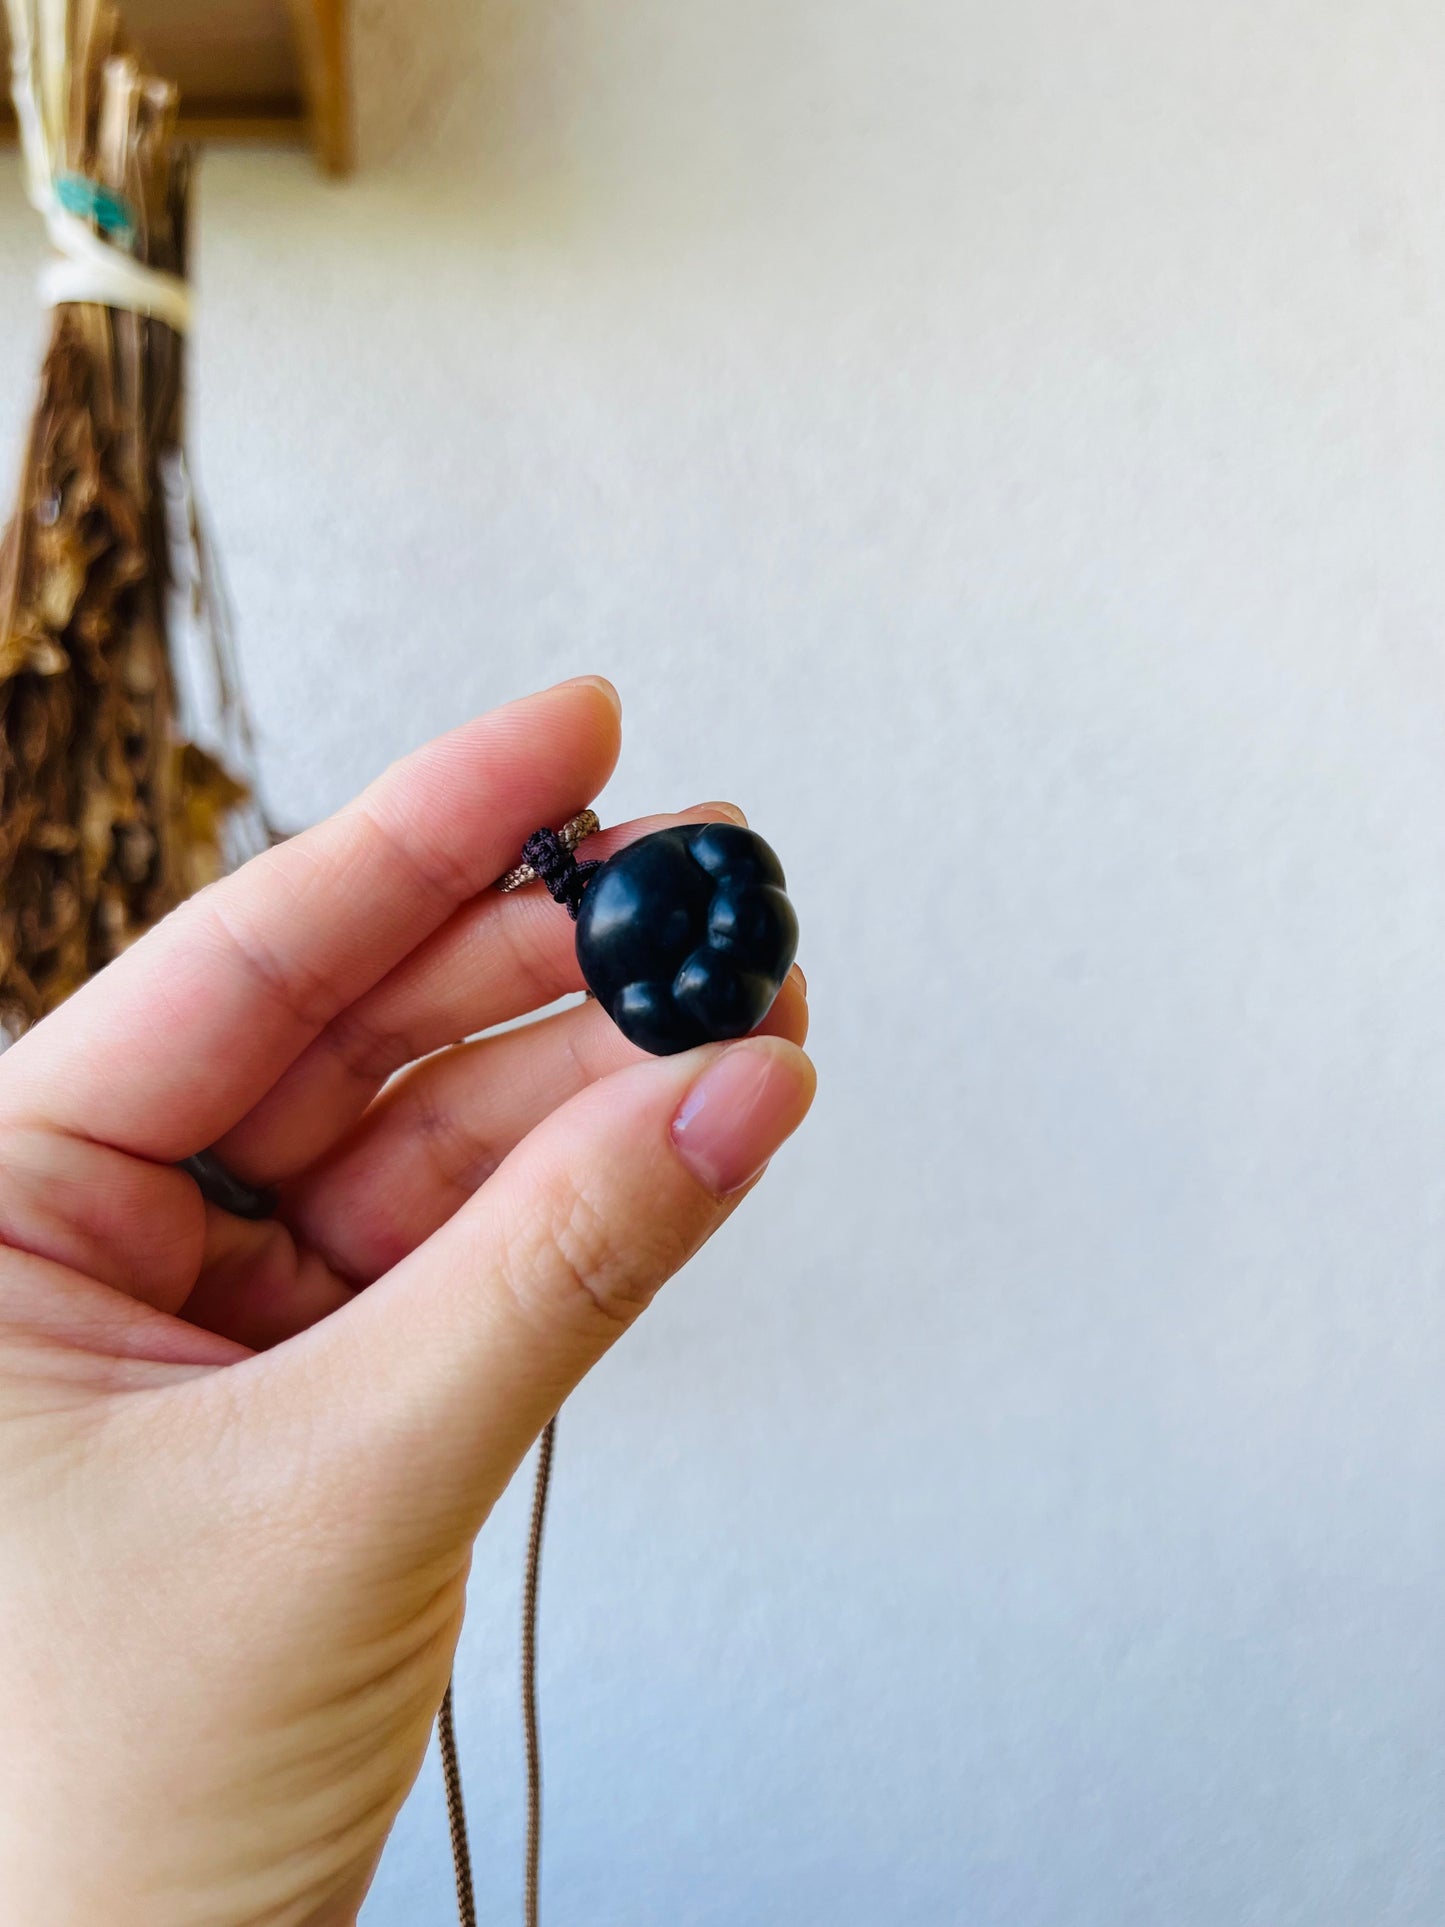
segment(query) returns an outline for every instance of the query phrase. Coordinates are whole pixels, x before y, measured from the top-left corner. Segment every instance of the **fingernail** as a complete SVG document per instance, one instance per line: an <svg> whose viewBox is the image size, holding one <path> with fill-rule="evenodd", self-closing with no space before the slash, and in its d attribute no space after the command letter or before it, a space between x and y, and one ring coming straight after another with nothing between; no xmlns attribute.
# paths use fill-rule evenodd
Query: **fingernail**
<svg viewBox="0 0 1445 1927"><path fill-rule="evenodd" d="M797 982L805 997L808 993L807 979L800 965L794 962L789 973Z"/></svg>
<svg viewBox="0 0 1445 1927"><path fill-rule="evenodd" d="M622 707L620 695L615 686L604 676L589 674L568 679L558 686L563 688L589 685L601 691L607 698L616 712L620 715Z"/></svg>
<svg viewBox="0 0 1445 1927"><path fill-rule="evenodd" d="M780 1040L759 1038L733 1044L705 1068L689 1090L674 1119L671 1132L680 1156L701 1183L719 1197L734 1192L753 1179L801 1122L811 1103L816 1082L812 1064L799 1049Z"/></svg>
<svg viewBox="0 0 1445 1927"><path fill-rule="evenodd" d="M710 816L719 816L741 827L748 827L748 819L740 807L728 801L707 801L693 806L687 814L706 814Z"/></svg>

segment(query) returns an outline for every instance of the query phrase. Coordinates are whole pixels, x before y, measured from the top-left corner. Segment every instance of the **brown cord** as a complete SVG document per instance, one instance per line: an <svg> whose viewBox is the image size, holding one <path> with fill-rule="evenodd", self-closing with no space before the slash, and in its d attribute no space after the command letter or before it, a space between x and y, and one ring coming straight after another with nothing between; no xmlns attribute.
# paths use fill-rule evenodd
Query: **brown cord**
<svg viewBox="0 0 1445 1927"><path fill-rule="evenodd" d="M522 1639L522 1689L528 1792L528 1811L524 1915L525 1927L537 1927L541 1832L541 1766L537 1708L536 1667L537 1600L544 1525L555 1441L556 1417L545 1426L539 1442L524 1586Z"/></svg>
<svg viewBox="0 0 1445 1927"><path fill-rule="evenodd" d="M541 1828L541 1772L536 1683L536 1630L541 1551L554 1448L556 1417L545 1426L539 1441L524 1581L521 1672L527 1775L527 1835L524 1914L525 1927L537 1927ZM453 1720L453 1683L449 1681L438 1716L438 1735L455 1872L460 1927L476 1927L475 1904L459 1762Z"/></svg>
<svg viewBox="0 0 1445 1927"><path fill-rule="evenodd" d="M476 1927L476 1917L460 1768L456 1745L453 1717L453 1683L450 1679L438 1714L438 1737L455 1874L458 1914L461 1927Z"/></svg>

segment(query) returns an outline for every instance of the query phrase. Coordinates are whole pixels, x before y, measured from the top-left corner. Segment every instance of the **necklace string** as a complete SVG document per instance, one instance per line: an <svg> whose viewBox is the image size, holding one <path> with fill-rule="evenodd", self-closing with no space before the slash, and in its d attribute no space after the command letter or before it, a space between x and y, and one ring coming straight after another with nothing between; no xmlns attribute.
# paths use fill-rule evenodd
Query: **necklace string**
<svg viewBox="0 0 1445 1927"><path fill-rule="evenodd" d="M524 1927L538 1927L542 1799L541 1755L537 1697L537 1621L541 1557L555 1443L556 1417L545 1426L538 1444L523 1590L521 1653L521 1686L527 1777L527 1822L524 1891ZM454 1730L454 1680L449 1680L438 1717L437 1728L452 1851L460 1927L476 1927L474 1885L465 1814L460 1762Z"/></svg>

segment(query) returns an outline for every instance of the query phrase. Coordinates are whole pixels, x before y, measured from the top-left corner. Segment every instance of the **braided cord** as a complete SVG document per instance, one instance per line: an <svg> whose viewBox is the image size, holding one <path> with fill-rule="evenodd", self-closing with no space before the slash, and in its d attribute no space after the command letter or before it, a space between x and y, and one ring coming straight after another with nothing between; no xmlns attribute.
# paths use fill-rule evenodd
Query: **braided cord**
<svg viewBox="0 0 1445 1927"><path fill-rule="evenodd" d="M456 1743L453 1715L453 1682L449 1680L438 1717L438 1736L455 1875L459 1927L476 1927L476 1916L460 1767Z"/></svg>
<svg viewBox="0 0 1445 1927"><path fill-rule="evenodd" d="M536 1676L537 1620L541 1553L555 1442L556 1417L543 1428L538 1447L523 1593L521 1678L527 1777L527 1832L524 1910L525 1927L538 1927L542 1788ZM438 1716L438 1736L453 1857L460 1927L476 1927L474 1888L453 1715L453 1681L449 1681Z"/></svg>
<svg viewBox="0 0 1445 1927"><path fill-rule="evenodd" d="M524 1927L538 1927L542 1798L541 1765L537 1703L536 1660L537 1607L542 1544L555 1441L556 1417L546 1425L539 1442L524 1587L522 1640L522 1688L528 1792L528 1808Z"/></svg>

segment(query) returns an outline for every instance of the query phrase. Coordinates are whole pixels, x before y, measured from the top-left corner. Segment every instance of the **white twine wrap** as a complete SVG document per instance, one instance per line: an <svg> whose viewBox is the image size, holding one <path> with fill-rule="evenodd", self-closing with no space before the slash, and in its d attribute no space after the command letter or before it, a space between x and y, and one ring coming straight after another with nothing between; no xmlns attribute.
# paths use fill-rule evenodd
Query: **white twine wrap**
<svg viewBox="0 0 1445 1927"><path fill-rule="evenodd" d="M57 257L44 265L37 280L41 299L48 305L89 301L112 308L134 311L161 320L180 333L187 332L191 317L191 292L184 279L146 265L95 234L85 222L63 210L55 201L53 197L42 209Z"/></svg>
<svg viewBox="0 0 1445 1927"><path fill-rule="evenodd" d="M149 266L98 234L83 220L60 205L54 179L65 154L66 105L69 97L67 0L6 0L12 38L12 93L23 147L28 198L44 219L56 257L40 271L39 292L46 305L87 302L140 313L162 321L182 334L190 327L192 293L183 278Z"/></svg>

